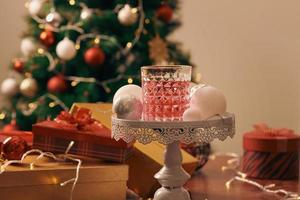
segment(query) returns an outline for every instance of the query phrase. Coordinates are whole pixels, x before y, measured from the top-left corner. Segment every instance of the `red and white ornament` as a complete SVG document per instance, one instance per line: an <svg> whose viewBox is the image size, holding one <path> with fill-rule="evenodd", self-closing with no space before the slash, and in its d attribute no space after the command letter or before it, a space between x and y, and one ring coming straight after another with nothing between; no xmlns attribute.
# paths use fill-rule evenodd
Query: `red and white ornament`
<svg viewBox="0 0 300 200"><path fill-rule="evenodd" d="M41 32L39 37L41 42L46 46L49 47L55 43L55 36L53 32L49 30L45 30Z"/></svg>
<svg viewBox="0 0 300 200"><path fill-rule="evenodd" d="M91 66L97 66L103 64L105 60L105 55L102 49L97 47L93 47L86 50L86 52L84 54L84 58L85 62Z"/></svg>
<svg viewBox="0 0 300 200"><path fill-rule="evenodd" d="M48 91L54 93L61 93L66 91L68 87L67 84L67 83L64 78L63 75L57 75L52 77L48 80L47 87Z"/></svg>
<svg viewBox="0 0 300 200"><path fill-rule="evenodd" d="M137 8L132 8L129 4L125 4L123 8L118 12L118 18L119 22L123 25L128 26L132 25L137 22L138 16Z"/></svg>
<svg viewBox="0 0 300 200"><path fill-rule="evenodd" d="M67 61L73 59L76 55L77 51L76 53L75 43L67 37L66 37L58 43L56 47L56 53L58 57L62 59Z"/></svg>
<svg viewBox="0 0 300 200"><path fill-rule="evenodd" d="M172 20L173 16L173 10L169 5L163 4L165 5L161 5L156 12L156 16L161 20L167 23L168 23Z"/></svg>
<svg viewBox="0 0 300 200"><path fill-rule="evenodd" d="M55 27L58 27L61 23L63 19L59 13L54 10L52 11L47 15L45 19L47 23Z"/></svg>
<svg viewBox="0 0 300 200"><path fill-rule="evenodd" d="M19 91L19 85L18 81L14 78L7 78L2 82L1 87L1 92L3 95L11 97L17 95Z"/></svg>

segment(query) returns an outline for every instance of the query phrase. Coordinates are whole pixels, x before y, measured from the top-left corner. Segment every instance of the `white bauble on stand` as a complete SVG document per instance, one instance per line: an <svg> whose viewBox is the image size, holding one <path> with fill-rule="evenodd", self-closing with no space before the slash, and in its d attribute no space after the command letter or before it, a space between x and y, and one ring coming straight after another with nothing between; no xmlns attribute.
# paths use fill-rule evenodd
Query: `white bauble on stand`
<svg viewBox="0 0 300 200"><path fill-rule="evenodd" d="M190 200L190 196L187 190L182 187L191 176L182 168L182 155L180 149L179 142L177 141L166 146L164 164L163 168L157 173L153 176L158 180L162 187L156 191L154 196L154 200Z"/></svg>
<svg viewBox="0 0 300 200"><path fill-rule="evenodd" d="M34 53L35 53L35 52L37 48L37 47L36 43L35 43L33 38L29 37L22 39L20 47L21 51L24 56L29 56Z"/></svg>
<svg viewBox="0 0 300 200"><path fill-rule="evenodd" d="M73 59L76 55L77 52L75 47L75 43L72 41L67 37L66 37L58 43L56 47L56 53L58 57L62 59L67 61Z"/></svg>
<svg viewBox="0 0 300 200"><path fill-rule="evenodd" d="M142 103L139 99L132 95L122 95L113 101L113 107L112 109L114 113L116 113L118 118L123 119L137 120L141 119L143 107Z"/></svg>
<svg viewBox="0 0 300 200"><path fill-rule="evenodd" d="M127 85L123 86L117 90L113 98L113 102L117 100L116 99L123 95L131 95L135 97L141 101L142 101L142 88L140 86L132 84Z"/></svg>
<svg viewBox="0 0 300 200"><path fill-rule="evenodd" d="M16 96L14 95L18 94L19 90L19 85L16 79L14 78L8 78L4 80L1 85L1 92L2 94L7 96L9 97Z"/></svg>
<svg viewBox="0 0 300 200"><path fill-rule="evenodd" d="M122 25L129 26L137 22L138 16L137 9L132 8L129 4L126 4L118 13L118 19L119 21Z"/></svg>

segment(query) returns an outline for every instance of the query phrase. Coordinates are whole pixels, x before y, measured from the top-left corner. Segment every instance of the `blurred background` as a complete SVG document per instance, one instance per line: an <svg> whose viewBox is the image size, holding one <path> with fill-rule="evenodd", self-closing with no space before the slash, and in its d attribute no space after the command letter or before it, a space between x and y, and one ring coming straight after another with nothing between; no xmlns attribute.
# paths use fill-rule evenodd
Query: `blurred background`
<svg viewBox="0 0 300 200"><path fill-rule="evenodd" d="M186 50L190 51L193 62L202 75L202 81L220 88L226 95L228 103L228 111L236 113L236 124L237 132L235 138L222 143L214 142L213 147L215 151L242 152L242 134L252 129L252 125L259 122L264 122L273 127L284 127L294 129L296 133L300 131L300 87L300 25L300 17L299 13L300 1L296 0L283 1L279 0L254 0L250 1L230 0L225 1L213 0L184 0L182 4L181 16L183 21L182 27L171 36L175 39L182 41ZM1 81L7 74L9 62L19 51L20 37L27 24L23 18L26 13L24 5L26 0L10 1L6 0L0 2L0 21L1 25L0 50L0 63L1 71L0 75Z"/></svg>

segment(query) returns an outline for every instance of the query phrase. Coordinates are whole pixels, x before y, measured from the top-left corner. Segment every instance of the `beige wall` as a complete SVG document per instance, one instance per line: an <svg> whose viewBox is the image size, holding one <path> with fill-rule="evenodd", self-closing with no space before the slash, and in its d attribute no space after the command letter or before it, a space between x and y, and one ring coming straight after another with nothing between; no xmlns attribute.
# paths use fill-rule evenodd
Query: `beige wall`
<svg viewBox="0 0 300 200"><path fill-rule="evenodd" d="M241 151L241 133L251 129L252 123L264 121L275 127L290 127L300 132L300 91L299 87L300 81L298 77L300 73L300 17L299 12L300 0L289 0L285 1L279 0L225 0L182 0L182 8L183 26L178 32L174 34L174 38L179 39L184 42L184 47L192 52L192 59L202 73L204 81L221 89L227 97L228 103L228 110L236 114L237 122L237 133L235 138L224 143L217 142L213 144L217 150L230 151ZM25 26L21 18L24 14L23 3L10 3L6 0L0 3L1 40L0 51L0 65L3 70L7 69L7 64L14 54L18 51L19 43L18 37Z"/></svg>

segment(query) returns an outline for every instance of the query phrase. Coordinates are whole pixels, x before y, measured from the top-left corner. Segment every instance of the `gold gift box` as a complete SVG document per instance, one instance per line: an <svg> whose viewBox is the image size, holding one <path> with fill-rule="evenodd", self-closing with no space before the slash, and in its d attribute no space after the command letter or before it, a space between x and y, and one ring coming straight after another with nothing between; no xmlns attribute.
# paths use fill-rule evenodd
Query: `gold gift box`
<svg viewBox="0 0 300 200"><path fill-rule="evenodd" d="M155 142L145 145L136 142L134 145L134 149L133 154L126 162L129 166L129 178L127 186L141 196L141 197L146 198L152 197L157 188L161 187L155 178L153 177L155 173L159 171L162 167L164 163L163 156L165 148L161 143ZM111 114L112 104L106 103L75 103L73 106L83 107L91 110L93 118L97 119L107 127L111 129ZM183 167L188 173L192 174L196 167L197 163L197 159L192 156L183 150L181 150L182 155L183 159Z"/></svg>
<svg viewBox="0 0 300 200"><path fill-rule="evenodd" d="M66 164L51 163L47 160L42 162L43 166L40 161L38 167L30 169L28 165L20 166L9 166L5 172L0 175L0 199L7 200L51 200L55 199L60 200L66 200L70 199L72 182L65 186L60 186L60 183L70 179L74 178L77 165L72 163ZM128 166L124 164L104 164L96 161L90 162L85 161L79 172L79 178L74 191L73 200L101 199L102 200L125 200L126 196L126 184L128 177ZM30 162L35 157L29 157L26 162Z"/></svg>

